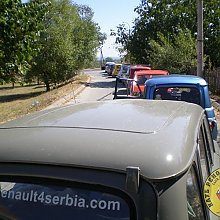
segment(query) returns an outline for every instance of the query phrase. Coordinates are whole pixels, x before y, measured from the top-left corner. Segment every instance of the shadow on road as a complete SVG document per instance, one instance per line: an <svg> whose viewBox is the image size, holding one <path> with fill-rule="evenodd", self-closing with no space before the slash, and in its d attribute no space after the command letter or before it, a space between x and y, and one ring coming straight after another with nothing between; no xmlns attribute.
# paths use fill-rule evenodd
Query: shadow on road
<svg viewBox="0 0 220 220"><path fill-rule="evenodd" d="M115 80L114 80L110 82L104 82L106 81L100 82L93 82L87 83L86 87L87 86L88 86L92 88L114 88L115 84Z"/></svg>

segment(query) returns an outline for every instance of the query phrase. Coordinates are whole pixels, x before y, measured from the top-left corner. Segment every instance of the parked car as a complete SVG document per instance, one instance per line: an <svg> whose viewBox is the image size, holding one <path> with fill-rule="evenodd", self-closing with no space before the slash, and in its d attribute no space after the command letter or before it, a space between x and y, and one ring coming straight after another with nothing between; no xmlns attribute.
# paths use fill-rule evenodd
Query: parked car
<svg viewBox="0 0 220 220"><path fill-rule="evenodd" d="M107 72L108 76L112 76L112 73L115 67L115 63L110 63L107 67Z"/></svg>
<svg viewBox="0 0 220 220"><path fill-rule="evenodd" d="M137 65L131 66L131 68L129 70L129 74L128 78L131 79L135 78L134 77L134 75L135 71L146 70L150 70L151 68L152 67L148 66L141 64L143 65L139 64L141 65Z"/></svg>
<svg viewBox="0 0 220 220"><path fill-rule="evenodd" d="M126 77L126 75L130 66L130 64L125 63L123 64L122 64L119 72L117 77L120 78Z"/></svg>
<svg viewBox="0 0 220 220"><path fill-rule="evenodd" d="M110 65L115 64L115 62L106 62L105 67L105 73L107 73Z"/></svg>
<svg viewBox="0 0 220 220"><path fill-rule="evenodd" d="M0 215L1 219L38 219L45 220L49 219L100 220L110 219L153 220L220 220L206 208L202 194L204 181L211 171L220 166L219 149L216 142L212 140L209 125L203 110L200 106L184 102L145 100L114 100L106 102L95 102L76 104L38 112L0 126L0 137L1 141L0 168ZM111 117L105 117L108 112ZM123 118L119 113L123 113Z"/></svg>
<svg viewBox="0 0 220 220"><path fill-rule="evenodd" d="M198 76L190 75L181 75L175 74L164 77L162 76L157 78L153 78L146 81L145 86L146 90L143 98L150 99L175 100L180 101L180 100L200 105L201 107L205 109L212 131L212 136L216 141L218 133L217 125L217 121L215 115L214 109L211 102L209 95L209 91L207 82L202 78Z"/></svg>
<svg viewBox="0 0 220 220"><path fill-rule="evenodd" d="M116 64L115 63L114 68L111 75L113 76L111 77L116 77L118 74L121 68L122 64Z"/></svg>
<svg viewBox="0 0 220 220"><path fill-rule="evenodd" d="M150 79L151 78L164 75L168 75L169 73L168 71L162 70L142 70L138 71L135 71L134 74L134 79L135 80L131 81L130 92L130 94L135 95L139 95L141 89L142 94L143 93L145 89L145 84L146 80Z"/></svg>
<svg viewBox="0 0 220 220"><path fill-rule="evenodd" d="M101 66L101 70L105 70L105 64L103 63L101 63L100 68Z"/></svg>

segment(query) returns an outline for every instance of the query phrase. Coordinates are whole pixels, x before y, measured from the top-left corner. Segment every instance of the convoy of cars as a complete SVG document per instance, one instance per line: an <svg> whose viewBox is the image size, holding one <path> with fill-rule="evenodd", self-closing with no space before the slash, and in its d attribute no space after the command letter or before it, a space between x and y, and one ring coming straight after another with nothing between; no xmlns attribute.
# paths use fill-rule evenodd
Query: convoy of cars
<svg viewBox="0 0 220 220"><path fill-rule="evenodd" d="M196 76L191 75L173 74L169 75L169 74L162 76L162 73L160 76L152 77L145 80L144 84L136 77L132 79L121 78L116 80L114 95L114 99L122 99L127 98L138 99L154 99L178 101L184 101L196 104L201 106L205 111L209 121L212 133L213 139L217 140L218 133L217 122L214 109L211 103L209 95L209 91L207 82L203 78ZM145 70L150 72L151 70ZM138 70L135 74L138 74Z"/></svg>
<svg viewBox="0 0 220 220"><path fill-rule="evenodd" d="M71 219L88 220L122 219L141 220L148 219L177 220L199 220L203 219L220 220L208 210L203 199L203 189L204 181L211 172L220 166L219 148L216 142L212 140L209 125L205 113L199 105L183 102L148 100L110 100L76 104L38 112L13 121L0 126L1 151L0 158L0 184L1 188L0 205L0 219Z"/></svg>
<svg viewBox="0 0 220 220"><path fill-rule="evenodd" d="M133 72L134 78L122 71L127 77L116 77L116 84L114 94L114 99L125 99L121 100L99 101L76 104L46 110L31 114L4 124L0 125L0 165L0 219L66 219L85 220L89 219L98 220L112 219L141 220L147 219L156 220L220 220L220 215L213 214L205 203L204 189L205 183L211 173L220 168L220 149L210 125L210 117L216 122L209 99L207 82L199 77L188 76L154 76L159 74L169 75L167 71L146 69L141 71ZM183 93L197 92L198 102L195 98L193 102L183 98ZM143 89L138 77L141 72L147 72L148 76ZM131 86L135 82L140 93L136 94L131 92ZM162 95L162 91L175 98L171 100ZM171 84L175 77L183 84ZM107 69L117 64L109 63L104 70L109 74ZM129 63L126 70L135 69Z"/></svg>

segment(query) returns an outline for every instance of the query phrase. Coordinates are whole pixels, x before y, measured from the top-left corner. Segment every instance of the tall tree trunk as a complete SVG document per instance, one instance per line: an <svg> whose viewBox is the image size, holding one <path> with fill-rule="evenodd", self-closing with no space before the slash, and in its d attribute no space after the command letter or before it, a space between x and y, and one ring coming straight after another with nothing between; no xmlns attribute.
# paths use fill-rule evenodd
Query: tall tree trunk
<svg viewBox="0 0 220 220"><path fill-rule="evenodd" d="M47 92L50 91L50 85L48 81L46 81L45 84L46 86L46 90Z"/></svg>

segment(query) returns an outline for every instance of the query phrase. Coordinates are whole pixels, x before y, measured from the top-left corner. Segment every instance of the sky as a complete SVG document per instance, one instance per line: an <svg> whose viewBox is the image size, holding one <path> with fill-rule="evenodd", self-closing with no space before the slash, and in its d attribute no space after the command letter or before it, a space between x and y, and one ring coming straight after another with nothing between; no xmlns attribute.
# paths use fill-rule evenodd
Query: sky
<svg viewBox="0 0 220 220"><path fill-rule="evenodd" d="M78 4L87 5L93 10L94 14L93 21L97 23L100 27L101 28L101 32L107 34L107 39L103 47L103 54L104 58L109 57L119 57L119 55L116 49L115 48L115 37L111 36L110 35L110 31L111 29L116 30L118 25L123 23L124 22L125 23L125 27L128 29L132 28L132 24L134 20L138 15L134 12L134 8L138 6L139 5L141 1L139 0L112 0L108 1L104 0L73 0L74 3ZM100 57L100 50L96 56Z"/></svg>
<svg viewBox="0 0 220 220"><path fill-rule="evenodd" d="M125 23L125 27L128 29L132 29L134 19L138 16L137 13L134 12L134 8L138 6L140 4L141 0L109 0L111 1L103 0L71 0L74 2L73 3L85 5L89 6L93 11L94 12L93 21L99 25L102 33L106 33L107 35L107 39L104 44L103 47L103 54L104 58L109 57L115 58L120 56L115 48L115 38L114 36L110 36L110 30L117 30L117 26L120 24ZM100 59L100 51L98 51L97 55ZM29 0L22 0L22 2L26 2Z"/></svg>

